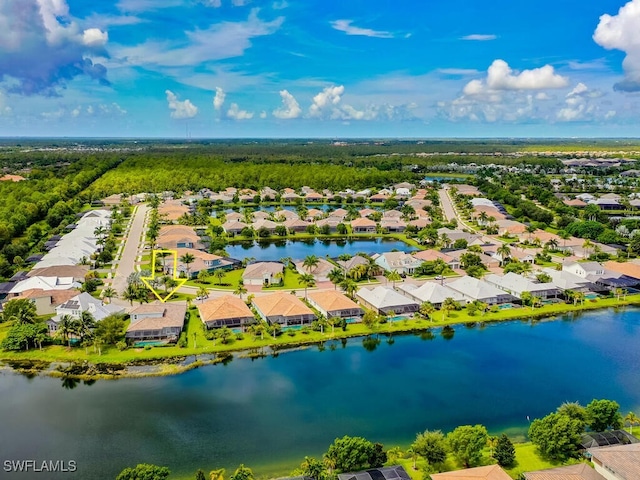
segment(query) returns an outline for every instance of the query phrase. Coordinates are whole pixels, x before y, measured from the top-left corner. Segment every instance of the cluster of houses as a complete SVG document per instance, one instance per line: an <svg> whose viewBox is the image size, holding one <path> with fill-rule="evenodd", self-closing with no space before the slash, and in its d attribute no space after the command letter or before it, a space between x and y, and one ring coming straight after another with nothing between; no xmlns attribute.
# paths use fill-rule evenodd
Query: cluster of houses
<svg viewBox="0 0 640 480"><path fill-rule="evenodd" d="M46 254L29 257L26 262L36 262L31 270L19 272L7 282L0 285L0 304L13 299L30 299L34 304L38 315L54 315L47 323L50 334L54 335L58 329L61 320L65 315L78 320L84 311L91 313L95 320L99 321L111 314L124 312L123 308L113 305L108 305L86 293L80 293L80 288L89 270L86 260L99 250L101 231L109 231L111 211L105 210L92 210L81 215L76 223L66 226L68 233L51 237L45 244Z"/></svg>

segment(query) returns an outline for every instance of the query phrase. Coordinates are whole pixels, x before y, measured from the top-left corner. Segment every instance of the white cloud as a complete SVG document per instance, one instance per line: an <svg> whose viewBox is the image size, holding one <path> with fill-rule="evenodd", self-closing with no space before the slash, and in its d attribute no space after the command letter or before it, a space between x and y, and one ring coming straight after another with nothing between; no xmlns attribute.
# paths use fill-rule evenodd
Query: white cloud
<svg viewBox="0 0 640 480"><path fill-rule="evenodd" d="M108 33L104 32L97 28L92 28L84 30L83 35L83 44L92 47L103 46L107 43L108 39Z"/></svg>
<svg viewBox="0 0 640 480"><path fill-rule="evenodd" d="M287 1L286 0L283 0L279 1L274 1L272 5L272 8L275 10L281 10L287 8L289 5Z"/></svg>
<svg viewBox="0 0 640 480"><path fill-rule="evenodd" d="M324 90L313 97L313 102L309 110L309 117L320 117L328 110L333 110L340 102L341 96L344 92L344 86L333 86L322 89Z"/></svg>
<svg viewBox="0 0 640 480"><path fill-rule="evenodd" d="M492 34L473 34L461 37L462 40L473 41L489 41L497 39L497 36Z"/></svg>
<svg viewBox="0 0 640 480"><path fill-rule="evenodd" d="M293 119L297 118L302 114L302 110L293 95L286 90L283 90L279 92L282 99L282 106L272 112L274 117L281 119Z"/></svg>
<svg viewBox="0 0 640 480"><path fill-rule="evenodd" d="M558 120L563 122L591 120L598 116L603 117L606 119L613 117L611 116L607 117L608 112L603 115L600 111L599 106L592 100L602 96L602 92L598 90L591 90L584 83L580 82L565 96L565 106L559 110L556 116Z"/></svg>
<svg viewBox="0 0 640 480"><path fill-rule="evenodd" d="M602 15L593 36L595 42L606 49L610 50L615 49L625 52L626 56L623 62L623 68L625 72L624 80L614 85L615 90L632 92L640 90L640 0L631 0L618 10L618 14L613 16L608 14Z"/></svg>
<svg viewBox="0 0 640 480"><path fill-rule="evenodd" d="M353 20L348 20L343 19L330 22L332 27L336 30L341 31L349 35L363 36L379 38L393 38L393 34L387 31L378 31L370 29L357 27L352 25Z"/></svg>
<svg viewBox="0 0 640 480"><path fill-rule="evenodd" d="M284 21L284 17L279 17L269 22L263 21L257 17L258 9L252 9L246 21L242 22L223 22L213 25L206 29L185 32L188 41L186 47L184 41L178 43L170 41L159 41L151 40L145 43L131 47L120 47L115 50L114 55L131 65L152 65L168 67L193 66L212 61L242 56L247 49L251 47L251 39L256 37L270 35L279 29Z"/></svg>
<svg viewBox="0 0 640 480"><path fill-rule="evenodd" d="M177 96L172 92L170 90L166 90L165 93L167 98L168 106L171 111L170 117L176 119L186 119L195 117L197 115L198 109L195 105L193 105L189 99L183 101L179 101Z"/></svg>
<svg viewBox="0 0 640 480"><path fill-rule="evenodd" d="M222 3L221 0L200 0L199 4L200 3L206 6L214 8L218 8L221 7Z"/></svg>
<svg viewBox="0 0 640 480"><path fill-rule="evenodd" d="M227 113L227 117L234 120L248 120L253 118L254 114L253 112L249 112L245 110L241 110L236 103L232 103Z"/></svg>
<svg viewBox="0 0 640 480"><path fill-rule="evenodd" d="M560 88L567 86L569 82L567 78L557 74L552 66L546 65L542 67L515 73L505 61L498 59L491 64L488 70L486 79L480 80L472 80L464 87L463 91L464 95L472 95L489 94L493 92L515 90L515 91L528 90L536 90Z"/></svg>
<svg viewBox="0 0 640 480"><path fill-rule="evenodd" d="M226 96L226 95L223 89L219 87L216 87L216 92L213 101L214 110L219 111L222 107L224 103Z"/></svg>
<svg viewBox="0 0 640 480"><path fill-rule="evenodd" d="M259 116L262 120L263 119L267 118L267 113L266 111L262 111Z"/></svg>
<svg viewBox="0 0 640 480"><path fill-rule="evenodd" d="M233 7L234 6L238 7L240 6L244 6L251 2L249 1L251 0L232 0Z"/></svg>
<svg viewBox="0 0 640 480"><path fill-rule="evenodd" d="M127 12L145 12L174 7L179 6L183 3L183 0L164 0L160 1L156 0L119 0L116 6L120 11Z"/></svg>
<svg viewBox="0 0 640 480"><path fill-rule="evenodd" d="M37 94L56 95L58 87L64 87L68 81L77 76L86 75L107 85L106 68L100 64L94 64L89 56L102 52L107 39L105 33L92 26L83 31L79 27L78 22L70 13L66 0L3 0L0 5L0 81L10 79L11 91L27 95Z"/></svg>
<svg viewBox="0 0 640 480"><path fill-rule="evenodd" d="M9 115L12 113L12 109L6 104L6 100L4 95L0 90L0 115Z"/></svg>

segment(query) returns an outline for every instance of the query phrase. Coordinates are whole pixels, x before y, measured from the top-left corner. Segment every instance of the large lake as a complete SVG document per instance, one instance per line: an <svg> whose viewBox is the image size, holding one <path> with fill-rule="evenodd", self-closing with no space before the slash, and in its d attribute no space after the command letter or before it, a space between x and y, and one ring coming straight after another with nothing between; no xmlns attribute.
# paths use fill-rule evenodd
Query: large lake
<svg viewBox="0 0 640 480"><path fill-rule="evenodd" d="M624 411L640 411L640 310L630 308L621 312L603 311L584 313L580 318L538 322L515 322L472 328L456 327L453 339L444 339L437 330L433 339L414 335L380 338L380 345L363 348L363 338L326 344L322 352L316 347L256 360L235 359L227 365L210 366L172 377L103 381L70 389L63 388L60 379L38 377L33 379L6 372L0 376L0 450L4 459L44 459L77 460L78 473L40 478L113 478L125 466L145 462L168 465L175 474L192 477L196 469L234 468L241 462L253 468L257 475L287 474L307 455L320 455L337 435L361 435L389 446L409 444L417 432L427 428L449 430L460 424L483 423L493 432L507 431L513 435L523 435L530 419L544 415L566 400L587 403L594 398L617 399ZM6 475L2 478L35 478L27 475Z"/></svg>
<svg viewBox="0 0 640 480"><path fill-rule="evenodd" d="M284 257L290 257L295 260L302 259L309 255L315 255L319 257L336 257L342 254L348 254L353 255L359 252L363 252L368 254L388 252L394 250L401 250L407 252L417 250L401 241L383 238L373 238L371 239L357 239L324 241L311 239L307 241L298 240L298 241L285 240L278 242L266 242L250 241L226 246L225 249L231 258L242 259L246 257L253 257L259 261L270 261L279 260Z"/></svg>

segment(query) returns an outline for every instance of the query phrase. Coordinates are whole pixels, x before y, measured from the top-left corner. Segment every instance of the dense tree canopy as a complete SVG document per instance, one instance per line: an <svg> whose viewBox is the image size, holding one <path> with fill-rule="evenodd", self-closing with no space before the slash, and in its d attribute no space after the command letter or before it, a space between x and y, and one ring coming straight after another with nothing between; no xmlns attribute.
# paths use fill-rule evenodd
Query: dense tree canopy
<svg viewBox="0 0 640 480"><path fill-rule="evenodd" d="M335 439L325 455L325 458L335 471L340 472L348 472L361 470L373 467L380 467L386 460L386 456L382 450L382 444L375 444L361 437L357 437L343 436L345 437Z"/></svg>
<svg viewBox="0 0 640 480"><path fill-rule="evenodd" d="M139 464L133 468L127 467L116 478L116 480L164 480L170 475L170 471L167 467L163 467L150 464Z"/></svg>
<svg viewBox="0 0 640 480"><path fill-rule="evenodd" d="M466 468L477 465L482 457L482 451L487 442L488 433L485 427L481 425L466 425L458 427L448 434L446 438L450 448L455 458Z"/></svg>

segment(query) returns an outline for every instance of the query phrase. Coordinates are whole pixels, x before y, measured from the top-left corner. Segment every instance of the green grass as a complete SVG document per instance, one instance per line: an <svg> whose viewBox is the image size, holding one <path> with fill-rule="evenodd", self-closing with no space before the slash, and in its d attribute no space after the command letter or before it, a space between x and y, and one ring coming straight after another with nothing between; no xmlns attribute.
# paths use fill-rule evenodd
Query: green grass
<svg viewBox="0 0 640 480"><path fill-rule="evenodd" d="M224 276L220 280L211 273L205 283L201 283L194 279L187 281L184 286L187 286L197 288L204 287L208 289L212 288L232 291L236 289L242 278L245 269L239 269L235 270L226 271Z"/></svg>
<svg viewBox="0 0 640 480"><path fill-rule="evenodd" d="M520 473L525 472L553 468L562 465L558 463L552 463L541 458L536 452L536 448L531 442L526 443L514 444L516 456L516 462L514 466L506 471L512 478L517 479Z"/></svg>

